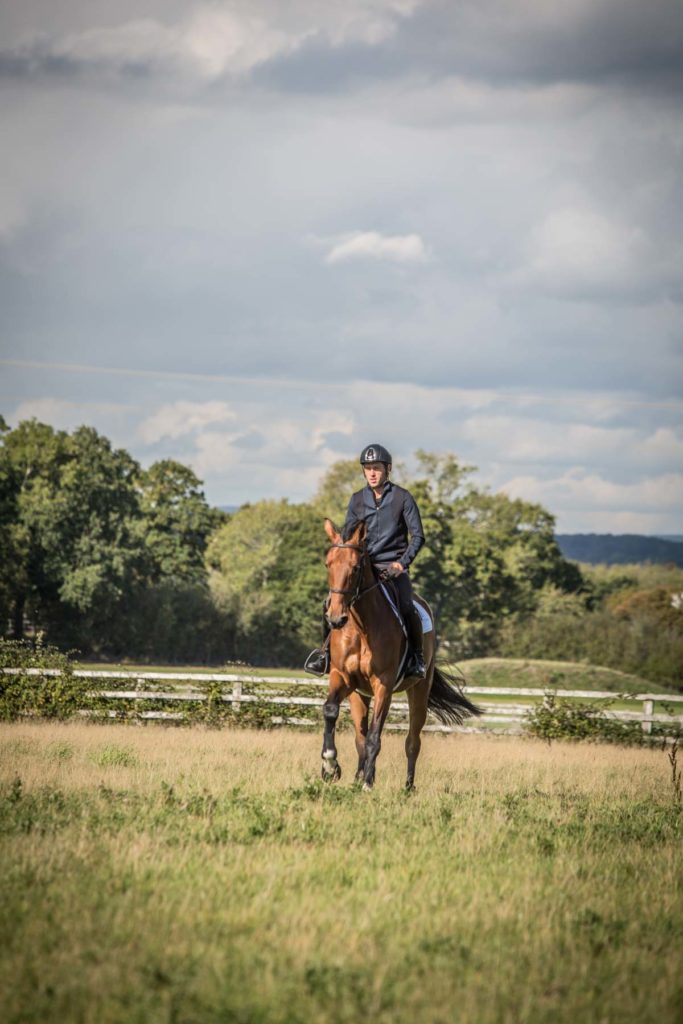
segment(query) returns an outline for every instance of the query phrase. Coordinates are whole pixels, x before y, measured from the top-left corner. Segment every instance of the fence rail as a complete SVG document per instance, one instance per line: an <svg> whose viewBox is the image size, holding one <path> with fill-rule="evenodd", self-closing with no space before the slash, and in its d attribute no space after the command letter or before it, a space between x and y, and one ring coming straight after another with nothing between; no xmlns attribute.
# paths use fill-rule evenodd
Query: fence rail
<svg viewBox="0 0 683 1024"><path fill-rule="evenodd" d="M231 690L211 697L232 705L238 712L243 705L265 703L276 706L303 707L322 707L323 698L295 694L298 687L328 689L325 682L309 678L229 673L188 673L102 670L74 670L73 677L89 680L129 680L137 685L126 690L107 689L94 691L88 695L107 700L131 700L166 702L199 702L209 700L209 694L191 684L203 683L230 684ZM683 716L654 711L656 703L666 705L683 704L683 696L646 693L628 695L607 691L561 690L464 685L463 689L469 696L476 695L485 698L480 704L486 716L481 724L455 727L444 726L431 720L426 729L445 733L458 732L497 732L520 733L525 716L552 692L564 698L590 700L628 700L642 706L637 710L605 710L605 716L624 722L639 722L644 732L650 735L654 722L683 726ZM391 729L407 729L408 703L399 699L392 703L392 720L386 726ZM2 673L30 677L61 676L60 669L18 668L3 668ZM139 710L136 715L142 719L183 720L183 711ZM311 725L311 720L279 715L271 717L274 724ZM534 702L520 703L485 699L497 697L534 697ZM156 690L145 688L145 684L160 683L176 684L176 689ZM244 693L244 684L262 689L262 693ZM118 712L113 709L104 713L109 717L118 717ZM293 688L294 694L282 693L286 688Z"/></svg>

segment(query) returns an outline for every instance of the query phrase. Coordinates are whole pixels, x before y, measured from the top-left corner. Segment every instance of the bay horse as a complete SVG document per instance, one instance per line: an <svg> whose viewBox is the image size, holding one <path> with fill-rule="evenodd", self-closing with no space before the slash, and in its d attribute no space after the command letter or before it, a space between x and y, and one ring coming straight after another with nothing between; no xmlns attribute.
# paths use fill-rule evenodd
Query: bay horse
<svg viewBox="0 0 683 1024"><path fill-rule="evenodd" d="M405 744L407 763L406 790L414 789L415 768L421 745L420 735L430 709L443 724L460 724L467 718L481 713L435 663L435 628L424 634L425 679L405 678L396 686L406 642L401 624L381 589L372 567L366 546L366 525L362 522L344 538L330 519L325 519L325 530L331 543L326 557L329 591L326 609L327 620L331 628L329 688L323 709L324 727L321 774L324 781L335 781L342 777L335 742L336 725L342 700L348 696L354 728L358 763L355 779L367 790L373 788L382 732L394 692L406 691L409 707L409 729ZM371 724L368 728L370 698L374 700ZM426 601L417 599L435 623Z"/></svg>

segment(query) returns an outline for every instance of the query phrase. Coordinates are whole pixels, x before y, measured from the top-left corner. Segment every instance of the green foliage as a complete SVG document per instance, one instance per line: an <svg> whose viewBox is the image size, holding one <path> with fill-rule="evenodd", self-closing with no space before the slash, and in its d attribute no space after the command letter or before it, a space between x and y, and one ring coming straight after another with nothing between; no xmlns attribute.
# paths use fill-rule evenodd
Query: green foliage
<svg viewBox="0 0 683 1024"><path fill-rule="evenodd" d="M415 478L406 480L421 509L427 541L415 564L413 575L417 587L433 607L440 627L440 635L449 645L454 657L471 657L489 650L505 620L513 613L534 608L541 588L549 583L564 591L576 591L582 584L581 572L562 558L553 535L554 518L540 506L477 489L469 481L473 468L464 466L452 455L440 456L418 451L418 471Z"/></svg>
<svg viewBox="0 0 683 1024"><path fill-rule="evenodd" d="M526 727L529 734L549 742L553 740L588 740L626 745L643 745L644 735L640 724L636 722L624 722L608 717L606 713L608 706L603 702L587 701L581 702L560 699L553 693L547 693L543 703L528 713Z"/></svg>
<svg viewBox="0 0 683 1024"><path fill-rule="evenodd" d="M67 719L91 704L87 695L89 687L86 681L74 678L71 663L68 657L54 647L40 643L35 645L21 641L0 640L0 718L9 720L28 715L51 719ZM2 669L37 669L40 673L29 676L17 672L7 673Z"/></svg>
<svg viewBox="0 0 683 1024"><path fill-rule="evenodd" d="M114 767L136 767L139 763L139 759L135 753L131 748L114 744L108 744L94 752L91 756L93 763L103 768Z"/></svg>
<svg viewBox="0 0 683 1024"><path fill-rule="evenodd" d="M360 489L365 483L361 468L357 460L338 460L333 464L322 479L319 487L311 503L314 509L321 519L330 518L340 529L345 519L347 509L352 493Z"/></svg>
<svg viewBox="0 0 683 1024"><path fill-rule="evenodd" d="M123 624L125 629L116 649L125 657L133 655L142 661L203 665L220 664L234 657L236 624L234 616L229 610L221 609L214 601L207 584L164 579L157 584L138 588L133 602Z"/></svg>
<svg viewBox="0 0 683 1024"><path fill-rule="evenodd" d="M193 471L168 459L143 471L125 451L113 449L109 441L87 426L68 434L32 420L20 423L14 431L0 431L0 539L4 557L0 561L0 614L4 623L11 614L14 637L21 639L27 617L61 645L103 656L120 654L194 661L221 660L233 651L232 620L219 612L211 601L204 558L208 536L227 517L208 506Z"/></svg>
<svg viewBox="0 0 683 1024"><path fill-rule="evenodd" d="M543 591L538 607L531 615L520 614L507 621L498 638L497 653L505 657L546 658L571 661L583 661L615 668L676 688L683 688L683 610L671 606L671 593L657 589L653 592L639 593L617 601L614 607L604 606L592 611L581 607L581 600L574 595L563 596L551 591Z"/></svg>
<svg viewBox="0 0 683 1024"><path fill-rule="evenodd" d="M364 485L358 462L344 459L330 467L310 505L267 501L246 506L230 517L208 507L197 476L187 467L166 459L143 471L132 458L89 427L68 434L31 419L10 430L0 421L0 619L20 639L26 623L45 631L52 642L96 656L214 664L236 658L266 665L299 665L307 649L319 643L320 613L325 590L323 517L330 516L341 526L351 492ZM414 584L435 610L440 639L454 659L496 652L511 656L593 661L683 687L682 609L671 604L674 594L683 594L683 571L674 567L578 567L564 559L555 540L553 516L541 506L491 493L472 484L472 469L453 456L417 451L415 473L396 466L395 476L416 495L428 540L412 569Z"/></svg>
<svg viewBox="0 0 683 1024"><path fill-rule="evenodd" d="M683 592L683 569L673 565L643 564L599 565L581 564L580 568L584 581L584 588L589 608L601 607L611 596L630 591L653 589L657 587L665 587L675 591Z"/></svg>
<svg viewBox="0 0 683 1024"><path fill-rule="evenodd" d="M242 508L212 536L207 555L211 571L211 588L218 608L234 616L237 627L237 654L243 658L260 660L264 665L301 660L306 650L318 642L319 622L326 585L324 558L327 543L320 518L310 506L292 506L285 502L264 501Z"/></svg>
<svg viewBox="0 0 683 1024"><path fill-rule="evenodd" d="M139 511L135 485L137 465L124 450L114 451L108 441L91 428L80 427L71 436L31 419L4 435L0 448L0 502L11 522L5 538L10 552L5 566L9 581L5 583L12 605L15 637L22 638L25 609L69 645L105 629L125 595L129 592L141 565L141 550L135 534Z"/></svg>
<svg viewBox="0 0 683 1024"><path fill-rule="evenodd" d="M171 460L164 460L153 464L147 471L140 472L141 506L145 552L150 562L150 580L155 583L164 580L171 580L175 583L204 583L206 579L204 557L209 535L227 516L209 507L201 489L201 483L190 468Z"/></svg>

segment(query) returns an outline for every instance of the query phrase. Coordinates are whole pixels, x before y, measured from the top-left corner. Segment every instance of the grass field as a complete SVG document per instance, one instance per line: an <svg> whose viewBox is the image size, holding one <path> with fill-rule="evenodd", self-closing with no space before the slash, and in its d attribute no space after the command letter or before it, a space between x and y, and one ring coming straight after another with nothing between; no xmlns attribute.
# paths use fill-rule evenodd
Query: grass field
<svg viewBox="0 0 683 1024"><path fill-rule="evenodd" d="M426 737L414 795L403 795L404 761L400 737L385 737L375 792L366 795L351 786L353 737L346 732L338 740L345 778L327 789L317 780L320 738L306 733L69 724L7 724L0 726L0 914L0 996L4 1022L322 1024L341 1022L500 1024L583 1022L673 1022L681 1019L683 931L683 818L666 752L482 737Z"/></svg>

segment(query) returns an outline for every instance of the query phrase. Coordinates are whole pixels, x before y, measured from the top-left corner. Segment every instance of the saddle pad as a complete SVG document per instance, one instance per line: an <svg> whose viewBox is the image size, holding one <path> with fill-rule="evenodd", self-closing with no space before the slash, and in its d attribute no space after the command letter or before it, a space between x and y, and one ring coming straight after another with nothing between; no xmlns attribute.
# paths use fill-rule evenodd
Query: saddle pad
<svg viewBox="0 0 683 1024"><path fill-rule="evenodd" d="M428 612L422 605L415 601L413 603L418 612L422 623L423 633L431 632L433 628L433 623ZM392 596L388 588L382 583L379 584L389 604L405 631L400 613Z"/></svg>
<svg viewBox="0 0 683 1024"><path fill-rule="evenodd" d="M413 603L419 614L422 623L423 633L431 632L433 628L433 623L427 610L420 604L416 600Z"/></svg>

